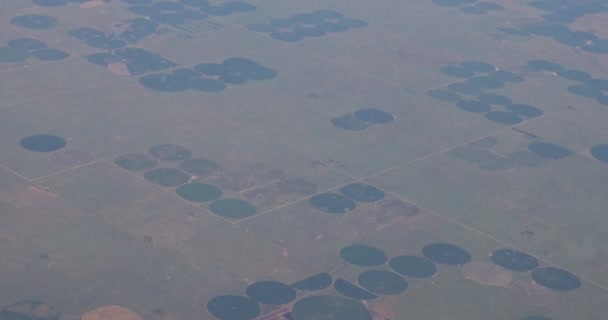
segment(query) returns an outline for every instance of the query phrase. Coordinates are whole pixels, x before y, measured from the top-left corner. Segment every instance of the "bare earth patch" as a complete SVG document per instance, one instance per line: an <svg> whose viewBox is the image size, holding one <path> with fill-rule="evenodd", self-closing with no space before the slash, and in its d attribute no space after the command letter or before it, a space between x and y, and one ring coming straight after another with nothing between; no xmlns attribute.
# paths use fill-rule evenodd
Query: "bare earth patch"
<svg viewBox="0 0 608 320"><path fill-rule="evenodd" d="M112 305L98 308L87 312L83 314L81 320L142 320L142 318L131 310L120 306Z"/></svg>
<svg viewBox="0 0 608 320"><path fill-rule="evenodd" d="M532 280L515 280L509 285L504 287L504 294L505 294L522 304L533 306L546 306L556 302L556 297L554 291L539 285Z"/></svg>
<svg viewBox="0 0 608 320"><path fill-rule="evenodd" d="M462 266L461 271L465 278L480 284L490 286L505 286L512 282L513 276L511 272L491 262L479 261L474 261Z"/></svg>
<svg viewBox="0 0 608 320"><path fill-rule="evenodd" d="M392 303L389 301L383 301L381 302L377 302L371 303L366 305L368 309L372 314L374 320L393 320L397 319L397 312L394 307L394 303L398 303L394 301Z"/></svg>
<svg viewBox="0 0 608 320"><path fill-rule="evenodd" d="M131 75L125 63L120 61L118 62L110 63L107 67L107 69L116 74L122 76L131 76Z"/></svg>
<svg viewBox="0 0 608 320"><path fill-rule="evenodd" d="M49 154L49 159L52 163L68 167L85 164L93 161L95 158L93 155L85 151L80 150L76 149L62 149Z"/></svg>

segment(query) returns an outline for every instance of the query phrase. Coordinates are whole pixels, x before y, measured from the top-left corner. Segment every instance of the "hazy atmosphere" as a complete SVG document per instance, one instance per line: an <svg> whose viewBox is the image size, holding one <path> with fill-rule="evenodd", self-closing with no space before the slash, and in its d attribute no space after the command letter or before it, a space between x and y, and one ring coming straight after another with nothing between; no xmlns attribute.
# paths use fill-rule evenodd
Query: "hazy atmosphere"
<svg viewBox="0 0 608 320"><path fill-rule="evenodd" d="M0 0L0 320L474 320L603 320L608 312L608 7L608 0L318 0L306 1L284 0Z"/></svg>

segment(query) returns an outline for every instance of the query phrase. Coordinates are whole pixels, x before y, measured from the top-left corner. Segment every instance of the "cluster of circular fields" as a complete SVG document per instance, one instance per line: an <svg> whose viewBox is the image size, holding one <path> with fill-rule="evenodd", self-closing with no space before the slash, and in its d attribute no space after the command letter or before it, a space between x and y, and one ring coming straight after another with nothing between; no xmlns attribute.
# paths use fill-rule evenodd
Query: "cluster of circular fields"
<svg viewBox="0 0 608 320"><path fill-rule="evenodd" d="M576 289L581 286L581 280L575 275L561 268L550 266L540 267L536 258L524 252L518 250L507 248L495 250L490 256L492 261L497 265L505 269L516 272L531 272L531 277L537 284L555 291L568 291Z"/></svg>
<svg viewBox="0 0 608 320"><path fill-rule="evenodd" d="M157 28L160 23L171 24L180 24L185 19L197 19L206 17L201 11L209 10L220 16L234 12L244 12L254 10L254 6L241 2L227 2L218 6L211 5L206 2L187 2L182 3L162 1L150 2L131 1L130 11L149 18L138 18L123 22L126 28L120 33L108 34L98 29L90 27L81 27L70 30L68 34L91 47L106 50L102 52L89 54L85 57L91 63L105 67L120 75L141 75L139 81L142 86L152 90L164 92L178 92L190 90L205 92L217 92L225 90L228 85L236 85L254 81L273 79L277 75L276 71L249 59L238 57L229 58L219 63L204 63L191 67L181 67L176 63L144 49L129 46L157 32ZM25 59L22 51L10 48L0 49L0 60L19 60ZM52 56L48 49L43 49L47 60L57 59L58 55ZM152 73L170 68L174 69L168 72Z"/></svg>
<svg viewBox="0 0 608 320"><path fill-rule="evenodd" d="M55 27L59 21L56 18L51 16L38 14L25 14L23 15L16 16L10 19L10 23L14 26L25 29L49 29Z"/></svg>
<svg viewBox="0 0 608 320"><path fill-rule="evenodd" d="M213 160L192 157L192 152L185 147L175 144L163 144L150 147L147 153L129 153L118 156L114 159L114 163L121 168L131 171L142 171L144 179L159 186L167 188L175 188L175 193L181 198L196 204L208 204L208 209L215 214L226 219L235 220L246 218L257 213L257 208L247 201L236 198L223 198L224 194L221 188L213 184L195 181L199 179L208 178L223 171L223 166Z"/></svg>
<svg viewBox="0 0 608 320"><path fill-rule="evenodd" d="M139 18L123 22L125 30L117 34L114 33L108 34L98 29L90 27L80 27L72 29L67 33L71 36L83 42L88 46L94 48L108 50L110 51L125 47L129 44L135 44L139 41L157 32L158 23L142 18ZM87 59L92 63L91 59Z"/></svg>
<svg viewBox="0 0 608 320"><path fill-rule="evenodd" d="M192 68L206 76L213 77L222 82L235 85L245 83L246 81L263 80L268 80L274 78L277 74L275 70L261 65L254 61L246 58L235 57L226 59L219 63L205 63L196 65Z"/></svg>
<svg viewBox="0 0 608 320"><path fill-rule="evenodd" d="M177 2L166 2L138 1L138 3L128 8L128 11L138 15L144 16L153 21L159 23L171 25L180 25L190 21L201 20L207 18L207 15L212 16L227 16L235 13L252 11L256 9L254 5L243 2L227 2L217 5L213 5L206 1L190 1L185 0ZM128 0L123 2L134 4L134 2Z"/></svg>
<svg viewBox="0 0 608 320"><path fill-rule="evenodd" d="M548 22L559 24L569 24L573 23L578 19L583 17L586 15L602 13L608 12L608 3L601 0L577 1L565 1L543 0L536 0L528 3L529 6L543 11L545 12L541 15L542 19Z"/></svg>
<svg viewBox="0 0 608 320"><path fill-rule="evenodd" d="M7 41L7 47L0 47L0 62L11 63L15 63L22 62L32 57L42 61L53 61L62 60L70 56L67 52L57 49L47 47L47 44L40 40L33 38L18 38Z"/></svg>
<svg viewBox="0 0 608 320"><path fill-rule="evenodd" d="M70 30L68 33L71 36L83 42L90 47L95 48L107 50L112 50L122 48L126 46L127 42L114 35L108 35L102 31L95 28L89 27L81 27ZM94 63L95 59L86 58L91 62ZM118 62L120 61L119 57L115 56Z"/></svg>
<svg viewBox="0 0 608 320"><path fill-rule="evenodd" d="M571 93L582 97L595 99L599 104L608 105L608 79L602 79L594 78L588 73L581 70L565 68L559 64L548 60L530 60L527 65L531 69L554 74L564 79L565 79L577 82L566 89Z"/></svg>
<svg viewBox="0 0 608 320"><path fill-rule="evenodd" d="M247 287L244 295L223 295L210 299L207 304L208 311L216 317L223 320L232 319L253 319L260 315L262 310L261 305L278 306L291 304L291 311L286 313L294 319L351 319L372 320L372 314L360 301L378 298L379 295L394 295L404 292L408 286L407 282L403 276L408 276L416 278L427 278L436 274L437 268L433 262L421 256L398 256L389 261L388 257L381 249L361 244L355 244L340 249L340 255L345 261L351 264L364 267L375 267L360 273L357 278L357 285L343 278L335 278L327 272L316 274L289 285L273 280L257 281ZM321 291L329 288L333 285L334 290L343 296ZM391 270L380 268L388 263Z"/></svg>
<svg viewBox="0 0 608 320"><path fill-rule="evenodd" d="M250 285L247 289L247 296L237 295L225 295L216 297L207 302L207 309L212 315L221 320L246 320L253 319L260 315L262 310L259 303L274 305L278 302L290 303L296 298L294 289L282 283L274 281L261 281ZM372 315L361 302L333 295L313 295L301 299L294 303L290 310L282 315L281 319L309 320L316 319L338 319L361 320L372 320ZM286 296L278 298L277 294L285 294ZM278 291L268 292L273 289ZM268 319L275 319L273 316Z"/></svg>
<svg viewBox="0 0 608 320"><path fill-rule="evenodd" d="M472 257L468 251L454 244L437 242L424 246L419 254L390 256L380 248L363 244L351 244L340 249L339 255L348 264L365 269L351 280L322 272L290 284L274 280L259 280L247 286L243 293L217 296L207 302L207 310L218 319L253 319L259 316L265 307L276 308L287 305L290 311L281 316L286 319L334 319L373 320L373 316L363 301L376 299L381 296L401 294L408 289L408 280L429 278L438 274L440 266L472 266ZM196 90L203 92L219 92L231 85L276 78L277 71L246 58L230 58L217 63L200 63L189 69L143 49L128 46L156 32L157 24L176 25L213 16L226 16L239 12L249 12L257 9L253 4L237 1L215 4L202 0L157 1L153 0L120 0L128 6L128 11L145 18L128 21L129 27L119 36L88 27L74 29L68 33L91 47L106 50L86 57L91 63L106 66L122 63L127 67L130 75L142 75L138 82L148 89L165 92ZM201 182L197 179L215 176L223 171L222 165L212 160L194 157L191 150L175 143L151 146L145 153L126 153L115 158L114 163L125 170L142 173L145 180L164 188L174 188L176 196L196 204L205 204L211 212L228 220L235 221L255 215L259 209L253 204L241 198L226 196L222 189L212 183ZM446 76L464 79L441 89L427 91L428 97L452 103L461 110L484 115L488 120L505 125L517 125L527 118L540 117L544 112L537 107L513 102L510 97L485 91L503 88L506 84L524 82L524 77L480 61L464 61L459 64L442 67L439 71ZM517 28L500 28L504 33L550 37L560 43L594 53L608 54L608 41L590 32L574 30L567 26L587 14L608 12L608 2L601 0L571 1L536 0L529 2L530 6L545 11L542 22L528 23ZM366 22L332 10L319 10L261 23L248 24L247 28L283 42L296 42L308 37L317 37L369 26ZM542 287L561 292L578 289L582 284L581 279L573 273L555 266L541 266L537 258L527 253L511 248L500 248L490 254L491 263L505 270L530 276L533 281ZM324 192L308 198L311 207L332 214L344 214L363 204L377 204L387 196L384 191L370 184L355 182L341 187L338 192ZM559 64L546 60L530 60L526 66L531 70L551 73L577 83L566 89L573 94L594 99L601 104L608 105L608 80L594 78L584 71L564 68ZM92 155L79 151L66 149L67 143L63 137L47 134L37 134L22 138L18 144L25 150L46 154L55 162L72 165L92 160ZM70 57L65 51L49 48L44 42L34 38L19 38L8 41L6 47L0 47L0 62L17 63L32 57L44 61L55 61ZM374 108L365 108L329 119L334 127L354 131L365 130L371 126L395 121L395 115ZM1 309L0 320L36 319L41 320L58 320L61 313L44 302L34 300L13 303ZM559 160L571 155L573 151L554 143L536 141L528 144L526 156L522 153L505 158L516 164L531 163L528 153L547 160ZM431 0L437 5L456 8L465 13L478 15L505 9L499 4L474 0ZM54 28L59 22L55 17L41 14L24 14L10 18L10 25L20 29L38 30ZM317 185L298 177L272 177L279 189L289 194L307 196L317 192ZM469 279L485 284L503 283L512 280L500 273L467 268ZM608 163L608 143L590 147L589 154L601 163ZM91 0L32 0L33 4L44 7L56 7ZM474 147L489 148L493 144L486 139ZM540 320L549 318L541 316L529 316L520 320ZM336 292L319 292L331 288ZM149 74L168 69L172 71Z"/></svg>
<svg viewBox="0 0 608 320"><path fill-rule="evenodd" d="M238 85L253 81L269 80L277 76L276 71L271 68L261 65L254 61L246 58L235 57L226 59L221 63L207 63L199 64L191 68L181 68L175 69L170 73L159 73L147 75L140 78L140 83L145 87L152 90L168 92L174 92L190 90L196 90L204 92L216 92L223 91L229 85Z"/></svg>
<svg viewBox="0 0 608 320"><path fill-rule="evenodd" d="M256 6L245 2L237 1L230 1L219 4L213 4L208 1L194 0L180 0L176 2L162 1L156 2L153 0L122 0L123 3L129 4L128 11L138 15L144 16L153 21L164 24L173 25L179 25L192 20L202 20L208 16L228 16L235 13L241 13L254 11Z"/></svg>
<svg viewBox="0 0 608 320"><path fill-rule="evenodd" d="M494 122L505 125L517 125L526 118L534 118L544 114L541 109L530 105L513 102L511 98L499 94L483 91L503 88L508 83L516 83L523 82L526 78L508 71L501 70L490 64L478 61L464 61L457 65L442 66L439 71L446 76L467 79L460 82L451 83L445 88L428 90L427 96L441 101L454 103L461 110L473 113L484 114L485 118Z"/></svg>
<svg viewBox="0 0 608 320"><path fill-rule="evenodd" d="M549 142L537 141L528 143L527 150L523 150L515 151L505 155L499 153L491 149L499 141L494 137L487 137L463 146L456 147L447 153L452 156L477 165L481 168L494 171L507 171L519 167L536 168L548 163L552 160L558 160L572 155L574 152L558 144ZM595 153L601 154L602 146L598 145L596 151L591 150L592 155ZM598 159L602 159L600 154Z"/></svg>
<svg viewBox="0 0 608 320"><path fill-rule="evenodd" d="M380 248L363 244L353 244L342 248L339 253L342 259L347 263L365 269L356 276L356 283L340 277L334 277L326 272L313 275L289 285L273 280L256 281L245 289L246 295L221 295L208 301L207 306L210 313L220 319L252 319L258 317L262 311L261 305L276 306L291 306L280 311L295 319L372 319L372 315L360 301L376 299L380 296L401 294L408 289L408 278L417 279L425 279L435 276L439 270L438 265L448 266L460 266L466 278L484 285L505 285L511 282L513 278L510 272L529 273L534 282L546 288L556 291L569 291L581 287L581 280L575 275L560 268L549 266L541 266L535 257L519 250L507 248L497 249L490 254L490 259L496 267L488 266L487 262L478 261L472 262L472 257L468 251L454 244L439 242L429 244L423 247L420 255L401 255L390 257ZM342 296L321 291L329 288L333 285L335 291ZM346 318L337 317L343 315L351 315Z"/></svg>
<svg viewBox="0 0 608 320"><path fill-rule="evenodd" d="M585 15L600 12L605 12L607 8L606 4L595 3L588 6L577 7L576 2L570 2L575 5L572 7L561 7L561 3L549 12L542 15L542 20L534 22L522 22L515 28L505 28L505 30L500 30L509 34L524 35L533 35L550 38L557 42L570 47L580 49L584 51L596 54L608 54L608 39L598 37L595 33L570 28L569 24L573 23L575 19ZM536 5L542 7L542 1L532 1ZM548 5L552 6L557 3Z"/></svg>
<svg viewBox="0 0 608 320"><path fill-rule="evenodd" d="M496 3L473 0L432 0L433 3L437 5L447 7L458 8L462 12L475 15L480 15L485 14L492 11L501 11L505 8L501 5Z"/></svg>
<svg viewBox="0 0 608 320"><path fill-rule="evenodd" d="M125 75L141 75L145 73L153 72L167 69L177 67L178 64L163 57L141 48L127 47L122 47L117 49L113 49L109 52L98 53L87 55L86 59L90 62L97 65L108 67L114 65L121 64L125 66L127 70ZM91 30L84 30L80 27L79 32L83 32L78 35L86 34ZM101 41L108 41L106 38Z"/></svg>
<svg viewBox="0 0 608 320"><path fill-rule="evenodd" d="M370 268L360 273L357 277L357 284L342 278L337 278L334 283L334 289L343 295L352 299L365 300L377 299L379 295L392 295L404 292L408 287L407 277L420 279L434 276L439 271L435 263L450 265L466 264L470 259L470 255L464 250L452 245L437 243L424 247L422 256L412 255L402 255L389 258L387 254L379 248L362 244L355 244L344 247L340 251L340 255L345 262L356 266Z"/></svg>
<svg viewBox="0 0 608 320"><path fill-rule="evenodd" d="M83 42L89 47L106 50L105 52L95 53L84 56L88 61L93 64L107 67L111 65L123 64L127 70L125 75L138 75L149 72L158 71L170 68L176 67L177 64L157 54L153 53L141 48L127 47L128 43L135 43L156 31L157 24L148 20L141 19L126 22L130 25L120 34L107 34L100 30L90 27L81 27L73 29L68 32L69 35Z"/></svg>
<svg viewBox="0 0 608 320"><path fill-rule="evenodd" d="M302 40L307 37L321 37L327 34L345 32L352 28L360 28L368 26L367 22L358 19L350 18L339 12L331 10L319 10L312 12L308 12L295 14L288 18L279 18L271 20L267 23L252 23L247 25L247 29L262 33L269 34L271 38L281 41L288 42L296 42Z"/></svg>
<svg viewBox="0 0 608 320"><path fill-rule="evenodd" d="M395 120L395 116L384 111L374 108L363 108L351 113L347 113L330 119L331 124L336 127L341 129L353 131L359 131L364 130L374 125L382 125L391 123Z"/></svg>
<svg viewBox="0 0 608 320"><path fill-rule="evenodd" d="M385 192L371 185L357 182L343 186L339 191L341 193L326 192L318 194L310 198L309 201L310 205L319 210L333 214L342 214L355 209L356 205L356 202L365 203L371 203L383 199L385 196Z"/></svg>
<svg viewBox="0 0 608 320"><path fill-rule="evenodd" d="M142 172L144 179L161 187L172 188L179 197L196 205L202 205L214 214L231 221L243 219L254 215L259 212L257 204L261 204L261 209L266 210L273 208L279 203L284 203L282 196L292 200L299 197L308 196L317 192L318 186L314 183L302 178L287 174L281 169L271 165L258 163L247 167L239 172L225 172L222 165L212 160L192 156L191 150L177 144L163 144L150 147L147 153L132 152L118 156L114 159L114 163L121 168L135 172Z"/></svg>
<svg viewBox="0 0 608 320"><path fill-rule="evenodd" d="M255 282L247 287L244 295L220 295L208 301L207 306L209 313L220 319L254 319L262 313L262 305L279 307L286 306L278 309L286 317L296 319L372 319L372 314L361 301L372 300L383 296L400 294L408 289L408 279L425 279L435 276L439 270L438 265L448 266L460 266L464 269L472 266L466 273L467 278L486 285L495 285L498 280L504 286L505 272L530 272L534 281L543 286L556 291L574 290L580 286L580 280L574 275L562 269L551 267L540 267L536 258L523 252L509 248L495 250L490 256L492 262L504 273L479 271L477 262L471 263L472 257L468 251L454 244L439 242L429 244L423 247L420 255L401 255L390 257L380 248L363 244L354 244L343 247L339 252L342 259L347 263L364 269L356 277L356 283L340 277L335 277L325 271L295 282L290 285L274 280L264 280ZM326 290L332 286L337 295ZM507 276L509 283L512 278Z"/></svg>

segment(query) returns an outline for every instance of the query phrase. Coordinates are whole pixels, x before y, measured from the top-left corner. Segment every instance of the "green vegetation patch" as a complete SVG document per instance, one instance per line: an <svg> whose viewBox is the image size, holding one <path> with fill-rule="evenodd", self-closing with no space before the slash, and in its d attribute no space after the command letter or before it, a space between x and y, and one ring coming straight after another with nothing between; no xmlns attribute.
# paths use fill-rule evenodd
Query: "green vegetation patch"
<svg viewBox="0 0 608 320"><path fill-rule="evenodd" d="M524 252L518 250L505 248L492 252L491 257L492 261L496 264L508 270L520 272L529 271L535 269L539 266L538 262L536 258Z"/></svg>
<svg viewBox="0 0 608 320"><path fill-rule="evenodd" d="M29 51L41 49L47 47L46 43L40 40L33 38L16 38L18 39L13 39L9 41L8 42L8 46L12 48Z"/></svg>
<svg viewBox="0 0 608 320"><path fill-rule="evenodd" d="M339 297L322 295L324 296L315 296L304 298L293 305L292 312L293 320L317 320L321 319L328 320L374 320L371 314L360 301Z"/></svg>
<svg viewBox="0 0 608 320"><path fill-rule="evenodd" d="M196 202L205 202L214 201L221 198L223 194L222 190L217 187L213 185L200 183L189 183L181 186L176 189L176 194L182 198L189 201Z"/></svg>
<svg viewBox="0 0 608 320"><path fill-rule="evenodd" d="M405 255L400 255L402 256L397 256L390 259L389 264L390 268L396 272L404 276L416 278L426 278L430 277L434 275L438 272L438 268L433 262L426 258L421 256Z"/></svg>
<svg viewBox="0 0 608 320"><path fill-rule="evenodd" d="M184 171L190 174L203 177L212 175L220 172L224 169L221 165L214 161L206 159L200 158L191 158L183 161L179 164L179 168Z"/></svg>
<svg viewBox="0 0 608 320"><path fill-rule="evenodd" d="M327 272L323 272L312 276L296 282L291 285L292 287L300 290L311 291L316 291L325 289L329 287L333 283L333 279L331 275Z"/></svg>
<svg viewBox="0 0 608 320"><path fill-rule="evenodd" d="M30 57L30 53L26 50L17 48L9 47L0 47L0 62L5 63L16 63L21 62L26 60Z"/></svg>
<svg viewBox="0 0 608 320"><path fill-rule="evenodd" d="M534 142L528 145L528 149L533 153L545 158L555 159L559 159L564 158L572 154L573 152L563 147L553 143L541 142Z"/></svg>
<svg viewBox="0 0 608 320"><path fill-rule="evenodd" d="M57 24L57 19L53 17L45 15L35 14L29 14L23 15L13 17L10 21L11 24L21 28L32 29L47 29L55 27Z"/></svg>
<svg viewBox="0 0 608 320"><path fill-rule="evenodd" d="M45 48L37 50L36 50L31 53L33 57L43 61L53 61L62 60L68 58L70 55L66 52L62 50L49 48Z"/></svg>
<svg viewBox="0 0 608 320"><path fill-rule="evenodd" d="M362 183L352 183L342 187L340 191L343 195L353 200L360 202L369 203L377 201L383 199L385 195L384 191L381 190L374 186Z"/></svg>
<svg viewBox="0 0 608 320"><path fill-rule="evenodd" d="M425 257L432 261L436 263L447 265L463 265L471 261L471 256L469 252L455 245L446 243L434 243L428 245L423 248L422 252Z"/></svg>
<svg viewBox="0 0 608 320"><path fill-rule="evenodd" d="M367 129L370 125L370 123L356 118L352 113L348 113L340 116L331 118L330 121L334 126L342 129L354 131L359 131Z"/></svg>
<svg viewBox="0 0 608 320"><path fill-rule="evenodd" d="M354 265L362 266L366 267L379 266L386 263L388 261L388 257L385 252L378 248L366 245L360 244L354 244L342 248L340 251L340 256L347 262Z"/></svg>
<svg viewBox="0 0 608 320"><path fill-rule="evenodd" d="M581 286L581 280L575 275L565 270L555 267L546 267L542 268L539 268L533 271L531 275L534 281L540 285L556 291L568 291L576 289Z"/></svg>
<svg viewBox="0 0 608 320"><path fill-rule="evenodd" d="M455 102L463 98L457 93L448 90L440 89L434 89L427 92L427 96L441 101L450 102Z"/></svg>
<svg viewBox="0 0 608 320"><path fill-rule="evenodd" d="M53 307L41 301L35 300L30 300L28 301L21 301L5 306L0 312L0 319L5 320L58 320L60 316L60 312Z"/></svg>
<svg viewBox="0 0 608 320"><path fill-rule="evenodd" d="M158 165L158 160L146 154L136 153L127 153L119 156L114 159L114 163L119 166L127 170L133 171L148 170L153 168Z"/></svg>
<svg viewBox="0 0 608 320"><path fill-rule="evenodd" d="M152 169L145 172L144 177L147 180L158 185L165 187L174 187L185 183L189 181L190 176L178 169L172 168L155 168L157 169Z"/></svg>
<svg viewBox="0 0 608 320"><path fill-rule="evenodd" d="M360 109L355 112L354 115L358 120L365 121L372 124L387 124L394 121L396 119L393 115L381 110L373 108L363 108L365 109Z"/></svg>
<svg viewBox="0 0 608 320"><path fill-rule="evenodd" d="M255 215L257 212L257 208L252 204L244 200L233 198L225 198L212 202L209 207L212 212L218 215L227 219L234 220L246 218Z"/></svg>
<svg viewBox="0 0 608 320"><path fill-rule="evenodd" d="M261 308L259 304L247 297L235 295L224 295L210 299L207 304L207 310L214 316L222 320L248 320L253 319L261 313Z"/></svg>
<svg viewBox="0 0 608 320"><path fill-rule="evenodd" d="M387 270L368 270L363 272L358 276L357 280L360 286L373 293L381 295L393 295L401 293L407 289L408 285L407 281L397 274Z"/></svg>
<svg viewBox="0 0 608 320"><path fill-rule="evenodd" d="M604 163L608 163L608 144L601 144L595 146L590 149L590 154L596 159Z"/></svg>
<svg viewBox="0 0 608 320"><path fill-rule="evenodd" d="M63 148L67 145L66 140L58 136L43 134L33 135L24 138L20 140L20 146L25 149L30 151L39 152L50 152L58 150Z"/></svg>
<svg viewBox="0 0 608 320"><path fill-rule="evenodd" d="M355 209L356 205L354 201L340 194L332 193L321 193L310 198L309 203L314 207L324 212L339 214L348 212Z"/></svg>
<svg viewBox="0 0 608 320"><path fill-rule="evenodd" d="M286 304L296 299L296 290L290 286L278 281L258 281L248 286L246 290L247 295L253 300L266 305L279 305Z"/></svg>
<svg viewBox="0 0 608 320"><path fill-rule="evenodd" d="M163 145L158 145L150 147L148 151L149 154L158 159L168 161L180 161L189 158L192 154L190 150L182 146L174 144L161 144Z"/></svg>
<svg viewBox="0 0 608 320"><path fill-rule="evenodd" d="M334 283L334 287L338 292L347 297L359 300L370 300L378 298L376 295L342 278L337 278Z"/></svg>
<svg viewBox="0 0 608 320"><path fill-rule="evenodd" d="M469 112L476 113L483 113L487 112L491 110L491 105L487 103L476 100L464 99L457 102L456 106L462 110Z"/></svg>

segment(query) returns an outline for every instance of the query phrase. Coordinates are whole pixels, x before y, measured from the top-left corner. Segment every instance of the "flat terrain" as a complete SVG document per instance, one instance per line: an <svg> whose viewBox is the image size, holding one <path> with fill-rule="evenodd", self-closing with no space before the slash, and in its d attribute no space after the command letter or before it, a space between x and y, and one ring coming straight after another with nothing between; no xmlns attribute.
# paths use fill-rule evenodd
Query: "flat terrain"
<svg viewBox="0 0 608 320"><path fill-rule="evenodd" d="M608 312L608 134L608 4L601 1L573 1L566 9L556 1L509 1L477 2L463 0L381 1L350 0L221 2L161 0L2 0L0 10L0 308L24 300L43 301L59 312L59 319L79 319L87 311L107 305L122 305L146 319L287 319L291 309L296 320L317 319L298 308L315 296L347 297L378 319L525 319L602 319ZM408 289L377 282L376 291L361 278L365 270L396 270L392 258L403 255L426 256L438 270L430 277L403 275ZM321 272L329 274L332 282L320 290L286 289L285 295L266 288L255 294L252 289L268 280L290 285ZM249 296L261 310L221 318L211 302L225 295ZM500 264L492 253L505 247L526 254L538 264L520 272ZM355 243L378 248L386 257L366 266L349 261L344 249ZM365 288L375 298L365 299L339 285L345 281ZM464 251L430 252L435 243L449 244ZM538 278L545 268L563 271ZM327 319L355 319L355 315L338 317L328 312ZM2 320L14 320L3 310Z"/></svg>

